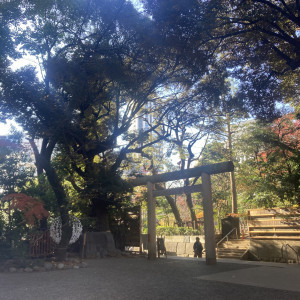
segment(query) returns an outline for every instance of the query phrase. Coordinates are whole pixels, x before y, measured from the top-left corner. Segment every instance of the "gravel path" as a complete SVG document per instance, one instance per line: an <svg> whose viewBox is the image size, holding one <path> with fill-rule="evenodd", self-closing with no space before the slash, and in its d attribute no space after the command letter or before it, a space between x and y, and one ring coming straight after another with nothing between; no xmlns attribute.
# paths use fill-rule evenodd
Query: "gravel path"
<svg viewBox="0 0 300 300"><path fill-rule="evenodd" d="M0 299L6 300L65 299L85 299L101 299L105 300L116 299L199 299L206 299L289 299L300 299L300 290L298 282L300 274L300 268L287 268L223 262L212 266L206 265L204 260L198 259L160 259L153 261L138 257L133 258L127 257L107 258L95 260L86 260L88 267L79 269L57 270L46 272L18 273L0 273ZM293 281L290 285L275 285L276 288L264 288L264 277L267 284L276 272L282 277L282 282L287 279L286 274L290 274L298 280L294 289ZM257 287L255 281L256 276L262 276L257 283ZM280 280L277 276L274 280Z"/></svg>

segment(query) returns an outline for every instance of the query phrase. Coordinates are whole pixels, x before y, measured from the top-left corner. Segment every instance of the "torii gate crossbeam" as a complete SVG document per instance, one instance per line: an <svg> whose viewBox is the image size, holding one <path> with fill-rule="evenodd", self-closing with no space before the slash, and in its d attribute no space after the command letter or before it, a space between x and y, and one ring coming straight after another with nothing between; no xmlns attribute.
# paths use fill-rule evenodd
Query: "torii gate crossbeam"
<svg viewBox="0 0 300 300"><path fill-rule="evenodd" d="M211 183L210 175L233 171L234 169L233 163L230 161L226 162L202 166L186 170L165 173L157 175L141 177L130 181L130 184L134 186L147 185L148 218L148 258L152 260L156 259L156 222L155 201L155 197L160 195L186 193L191 193L201 191L203 198L204 224L205 239L206 259L207 264L216 264L215 234L214 230L213 209ZM191 178L192 177L202 177L202 185L198 185L191 187L177 188L164 191L154 191L154 183L163 182L181 179Z"/></svg>

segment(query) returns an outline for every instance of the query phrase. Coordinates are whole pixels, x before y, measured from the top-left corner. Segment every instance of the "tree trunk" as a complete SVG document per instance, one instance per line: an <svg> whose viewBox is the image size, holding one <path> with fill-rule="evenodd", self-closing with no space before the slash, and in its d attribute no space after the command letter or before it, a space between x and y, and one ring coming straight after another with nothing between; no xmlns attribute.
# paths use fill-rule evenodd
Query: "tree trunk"
<svg viewBox="0 0 300 300"><path fill-rule="evenodd" d="M40 161L40 154L34 139L29 139L29 142L34 153L35 159L35 167L36 165L38 179L39 193L41 196L42 199L45 195L45 187L46 183L45 182L45 178L43 175L43 167L41 162ZM47 230L47 217L43 217L40 221L40 230L43 231Z"/></svg>
<svg viewBox="0 0 300 300"><path fill-rule="evenodd" d="M57 200L62 226L62 233L61 240L57 248L56 255L56 259L59 261L65 260L67 253L67 248L72 235L72 227L70 221L68 210L69 205L67 197L63 188L55 171L51 166L50 163L45 163L44 166L48 180L55 194Z"/></svg>
<svg viewBox="0 0 300 300"><path fill-rule="evenodd" d="M187 205L189 209L193 226L194 229L198 229L197 219L196 216L193 205L192 201L192 197L191 194L186 194L186 199Z"/></svg>
<svg viewBox="0 0 300 300"><path fill-rule="evenodd" d="M54 168L52 167L51 162L51 156L57 141L46 138L43 141L42 148L40 154L35 144L33 138L30 142L34 152L35 156L37 169L40 175L43 169L46 174L48 180L54 192L58 206L59 212L61 218L62 228L62 234L60 242L55 252L56 258L59 261L65 260L67 255L67 248L72 235L72 225L70 224L69 213L69 204L67 196Z"/></svg>
<svg viewBox="0 0 300 300"><path fill-rule="evenodd" d="M92 200L92 208L93 216L97 217L96 218L96 230L101 232L106 231L110 231L109 220L109 214L106 203L105 203L104 199L103 199L96 198Z"/></svg>
<svg viewBox="0 0 300 300"><path fill-rule="evenodd" d="M230 181L232 196L232 213L238 214L236 213L238 213L237 204L237 194L236 189L235 176L234 172L230 172Z"/></svg>
<svg viewBox="0 0 300 300"><path fill-rule="evenodd" d="M42 164L49 182L55 194L61 219L62 227L62 233L61 240L57 248L58 248L56 253L57 255L56 259L60 261L65 260L67 252L67 248L72 235L72 227L70 223L69 215L68 211L69 205L68 199L63 187L54 169L51 165L50 161L47 161L45 157L42 161Z"/></svg>
<svg viewBox="0 0 300 300"><path fill-rule="evenodd" d="M182 220L180 216L180 214L173 197L169 196L165 196L168 202L171 207L173 213L177 224L179 225L177 226L182 226ZM156 184L155 187L158 190L165 190L165 188L161 185L160 184Z"/></svg>
<svg viewBox="0 0 300 300"><path fill-rule="evenodd" d="M192 195L190 194L186 194L186 201L188 208L190 212L191 219L193 228L195 229L199 229L198 228L197 220L193 205L192 199ZM193 156L193 154L190 149L189 153L189 157L187 163L187 169L190 169L191 164ZM190 181L188 177L184 182L185 186L190 186ZM182 168L184 166L183 162L182 164Z"/></svg>
<svg viewBox="0 0 300 300"><path fill-rule="evenodd" d="M232 194L232 213L236 213L238 212L237 205L237 196L235 180L235 176L234 171L231 171L230 174L231 196ZM232 146L232 134L231 130L230 117L229 113L226 114L227 128L227 135L228 141L229 157L230 161L233 161Z"/></svg>

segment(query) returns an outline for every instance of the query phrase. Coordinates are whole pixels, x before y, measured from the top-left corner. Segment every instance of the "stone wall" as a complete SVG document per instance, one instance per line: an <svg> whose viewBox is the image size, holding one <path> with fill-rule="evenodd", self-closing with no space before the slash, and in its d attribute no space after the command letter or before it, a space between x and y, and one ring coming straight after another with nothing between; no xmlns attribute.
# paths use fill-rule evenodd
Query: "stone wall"
<svg viewBox="0 0 300 300"><path fill-rule="evenodd" d="M300 255L300 241L290 240L259 240L251 239L250 242L250 249L249 247L250 252L256 255L260 259L264 261L279 261L283 258L285 259L297 261L297 255L289 246L285 247L287 244L294 248L296 252Z"/></svg>
<svg viewBox="0 0 300 300"><path fill-rule="evenodd" d="M180 256L187 257L193 257L194 255L193 249L193 245L196 240L196 236L166 236L164 237L166 250L168 255ZM199 236L201 242L203 246L205 249L205 245L204 236Z"/></svg>

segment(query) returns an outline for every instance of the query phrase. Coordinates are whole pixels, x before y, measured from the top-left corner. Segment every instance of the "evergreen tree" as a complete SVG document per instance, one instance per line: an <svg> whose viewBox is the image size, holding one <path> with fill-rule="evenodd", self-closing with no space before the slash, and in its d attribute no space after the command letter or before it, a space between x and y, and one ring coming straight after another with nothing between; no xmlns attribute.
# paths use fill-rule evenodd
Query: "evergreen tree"
<svg viewBox="0 0 300 300"><path fill-rule="evenodd" d="M300 7L298 1L271 1L260 0L242 1L238 0L226 1L171 0L165 1L150 1L144 0L145 9L152 17L160 33L163 44L181 57L189 57L181 62L191 74L196 74L203 68L203 61L206 67L214 65L214 60L223 61L228 71L238 87L237 97L232 99L232 103L263 119L274 119L279 113L276 109L276 102L285 101L299 108L299 59L300 55L299 32L299 11Z"/></svg>

